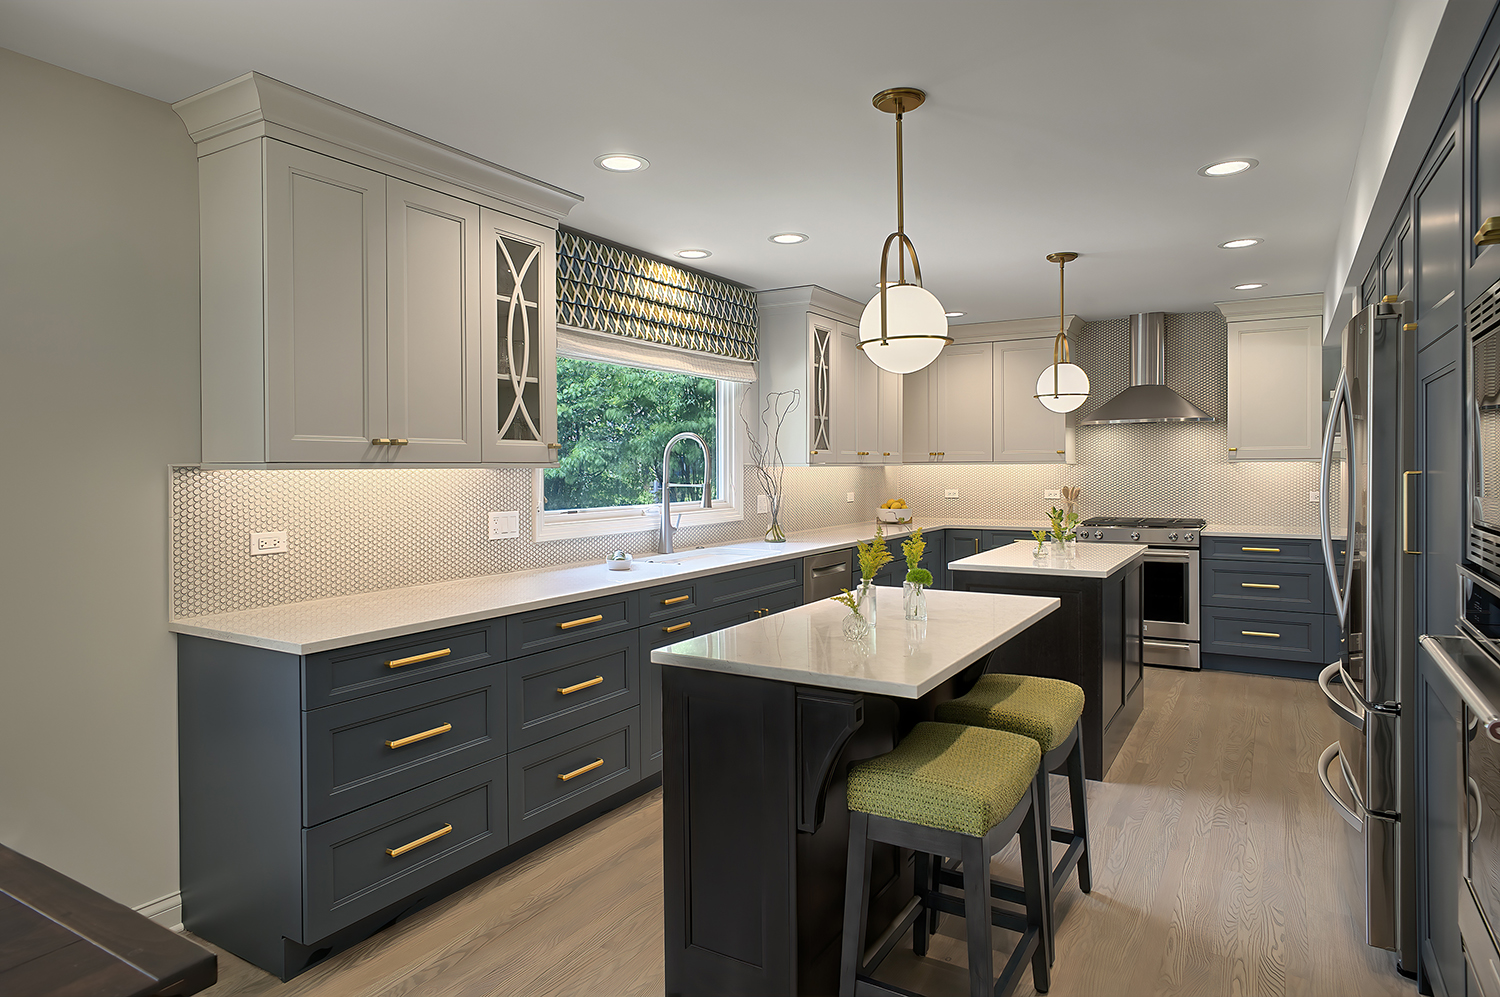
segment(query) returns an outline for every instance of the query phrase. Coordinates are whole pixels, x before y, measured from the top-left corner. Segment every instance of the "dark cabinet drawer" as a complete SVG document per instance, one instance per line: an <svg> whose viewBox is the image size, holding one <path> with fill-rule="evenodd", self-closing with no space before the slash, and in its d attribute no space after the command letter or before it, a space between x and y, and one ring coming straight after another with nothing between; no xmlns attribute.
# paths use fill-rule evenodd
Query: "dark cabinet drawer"
<svg viewBox="0 0 1500 997"><path fill-rule="evenodd" d="M1211 653L1270 658L1318 664L1323 660L1324 642L1323 625L1324 617L1320 614L1280 613L1259 611L1247 612L1214 607L1205 609L1203 651Z"/></svg>
<svg viewBox="0 0 1500 997"><path fill-rule="evenodd" d="M534 743L639 703L638 637L630 631L530 656L509 663L508 670L511 751Z"/></svg>
<svg viewBox="0 0 1500 997"><path fill-rule="evenodd" d="M1323 592L1325 585L1325 570L1322 564L1275 564L1257 565L1246 562L1203 560L1202 565L1201 602L1205 605L1276 608L1322 614L1323 608Z"/></svg>
<svg viewBox="0 0 1500 997"><path fill-rule="evenodd" d="M637 592L632 591L521 614L509 618L507 628L509 657L514 658L608 634L637 628Z"/></svg>
<svg viewBox="0 0 1500 997"><path fill-rule="evenodd" d="M1201 558L1292 562L1324 564L1324 556L1320 540L1302 538L1294 539L1242 537L1237 538L1217 537L1202 537ZM1341 556L1346 546L1344 540L1335 540L1334 545L1335 556Z"/></svg>
<svg viewBox="0 0 1500 997"><path fill-rule="evenodd" d="M639 708L630 709L511 753L508 757L510 787L509 826L512 840L519 840L627 787L640 779Z"/></svg>
<svg viewBox="0 0 1500 997"><path fill-rule="evenodd" d="M497 664L302 714L305 771L304 784L304 825L309 827L505 753L507 747L504 664Z"/></svg>
<svg viewBox="0 0 1500 997"><path fill-rule="evenodd" d="M796 558L702 578L698 580L703 599L703 605L710 607L722 606L748 599L763 597L774 592L794 589L800 593L803 582L802 574L803 564L801 559Z"/></svg>
<svg viewBox="0 0 1500 997"><path fill-rule="evenodd" d="M306 879L303 942L310 943L384 907L400 901L507 845L507 768L503 758L478 765L303 832Z"/></svg>
<svg viewBox="0 0 1500 997"><path fill-rule="evenodd" d="M639 595L641 620L643 625L683 614L698 609L703 605L700 596L700 585L707 580L701 578L665 586L642 590Z"/></svg>
<svg viewBox="0 0 1500 997"><path fill-rule="evenodd" d="M756 620L801 605L802 601L802 594L800 589L772 593L758 598L745 601L719 609L706 628L700 628L700 632L712 632Z"/></svg>
<svg viewBox="0 0 1500 997"><path fill-rule="evenodd" d="M304 659L303 709L309 710L400 687L438 676L503 660L505 656L505 620L496 619L312 654Z"/></svg>

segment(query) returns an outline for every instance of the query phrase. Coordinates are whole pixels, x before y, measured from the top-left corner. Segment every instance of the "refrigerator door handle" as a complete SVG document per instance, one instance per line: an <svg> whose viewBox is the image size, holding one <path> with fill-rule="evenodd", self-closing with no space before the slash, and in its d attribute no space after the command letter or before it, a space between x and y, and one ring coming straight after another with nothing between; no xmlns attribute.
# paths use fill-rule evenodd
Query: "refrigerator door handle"
<svg viewBox="0 0 1500 997"><path fill-rule="evenodd" d="M1328 769L1340 753L1339 741L1334 741L1324 750L1320 757L1318 765L1318 775L1324 789L1330 799L1336 806L1341 815L1349 825L1357 830L1363 830L1363 815L1350 807L1339 797L1328 775Z"/></svg>
<svg viewBox="0 0 1500 997"><path fill-rule="evenodd" d="M1358 731L1364 732L1366 724L1366 713L1362 700L1355 694L1351 696L1355 701L1355 710L1348 707L1336 697L1331 687L1333 677L1342 672L1342 661L1333 661L1319 673L1318 682L1327 699L1331 710L1343 720Z"/></svg>
<svg viewBox="0 0 1500 997"><path fill-rule="evenodd" d="M1353 534L1355 507L1357 499L1353 450L1353 418L1346 370L1341 370L1325 431L1320 463L1320 533L1328 579L1340 625L1347 624L1348 594L1352 581L1354 555ZM1341 413L1343 418L1347 476L1346 498L1349 506L1346 528L1349 532L1342 585L1336 571L1331 526L1330 493L1332 461L1335 432Z"/></svg>

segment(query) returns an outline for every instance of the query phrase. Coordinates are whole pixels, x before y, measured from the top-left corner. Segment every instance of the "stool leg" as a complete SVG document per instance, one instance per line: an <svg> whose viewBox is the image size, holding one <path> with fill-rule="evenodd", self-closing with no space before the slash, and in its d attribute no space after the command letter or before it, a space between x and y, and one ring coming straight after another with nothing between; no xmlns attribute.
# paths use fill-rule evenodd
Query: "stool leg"
<svg viewBox="0 0 1500 997"><path fill-rule="evenodd" d="M1077 740L1067 762L1067 774L1071 799L1072 821L1075 835L1083 837L1083 845L1077 865L1079 887L1084 894L1091 893L1090 841L1089 837L1084 767L1083 738L1080 721Z"/></svg>
<svg viewBox="0 0 1500 997"><path fill-rule="evenodd" d="M992 997L994 984L993 955L991 944L990 891L989 859L983 838L965 836L961 848L964 883L964 910L967 933L970 989L971 997ZM1030 828L1032 822L1023 822L1023 826Z"/></svg>
<svg viewBox="0 0 1500 997"><path fill-rule="evenodd" d="M861 969L862 951L867 926L869 882L870 850L868 836L868 815L860 811L851 811L848 848L839 987L840 997L854 997L857 976Z"/></svg>
<svg viewBox="0 0 1500 997"><path fill-rule="evenodd" d="M1033 983L1038 993L1046 993L1050 987L1050 967L1052 960L1048 952L1047 940L1050 929L1049 902L1046 884L1050 882L1050 824L1046 821L1034 819L1021 823L1021 851L1024 890L1026 897L1027 923L1038 930L1040 939L1032 958ZM1040 809L1033 793L1032 805L1034 814Z"/></svg>
<svg viewBox="0 0 1500 997"><path fill-rule="evenodd" d="M1041 885L1042 893L1043 927L1041 948L1045 953L1049 967L1055 960L1055 893L1052 870L1050 783L1050 774L1044 766L1039 768L1033 787L1035 819L1031 823L1039 834L1038 859L1044 872Z"/></svg>
<svg viewBox="0 0 1500 997"><path fill-rule="evenodd" d="M918 850L915 857L915 889L923 908L917 917L913 927L913 951L917 957L925 957L928 950L928 934L929 912L931 905L932 878L931 867L933 857L927 852Z"/></svg>

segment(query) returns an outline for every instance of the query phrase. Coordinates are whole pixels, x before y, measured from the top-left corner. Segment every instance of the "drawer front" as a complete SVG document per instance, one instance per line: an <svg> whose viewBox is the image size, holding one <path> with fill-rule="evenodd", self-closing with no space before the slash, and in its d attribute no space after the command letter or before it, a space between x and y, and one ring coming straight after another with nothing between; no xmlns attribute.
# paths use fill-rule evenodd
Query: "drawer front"
<svg viewBox="0 0 1500 997"><path fill-rule="evenodd" d="M1217 608L1205 609L1203 652L1249 656L1315 663L1322 662L1324 649L1323 616L1319 614L1248 612Z"/></svg>
<svg viewBox="0 0 1500 997"><path fill-rule="evenodd" d="M712 632L759 619L802 604L802 592L798 589L773 593L720 608L700 632Z"/></svg>
<svg viewBox="0 0 1500 997"><path fill-rule="evenodd" d="M704 605L711 607L722 606L748 599L763 597L772 593L791 589L802 590L802 559L796 558L714 576L708 576L699 580L700 590L705 596Z"/></svg>
<svg viewBox="0 0 1500 997"><path fill-rule="evenodd" d="M1322 614L1326 571L1321 564L1276 564L1256 565L1241 561L1204 561L1202 565L1201 602L1205 605L1277 608Z"/></svg>
<svg viewBox="0 0 1500 997"><path fill-rule="evenodd" d="M672 585L643 590L640 594L640 610L642 626L699 609L702 605L699 589L704 579L696 579Z"/></svg>
<svg viewBox="0 0 1500 997"><path fill-rule="evenodd" d="M503 754L507 750L505 664L500 663L401 689L304 713L304 826L312 826Z"/></svg>
<svg viewBox="0 0 1500 997"><path fill-rule="evenodd" d="M513 750L556 735L639 703L638 637L634 631L601 638L523 658L508 664L510 727L509 748Z"/></svg>
<svg viewBox="0 0 1500 997"><path fill-rule="evenodd" d="M639 724L640 708L632 708L580 728L511 753L508 757L510 784L509 825L511 840L518 840L636 783L641 778Z"/></svg>
<svg viewBox="0 0 1500 997"><path fill-rule="evenodd" d="M504 758L498 758L302 832L306 881L303 943L312 943L353 922L406 898L507 845L508 772Z"/></svg>
<svg viewBox="0 0 1500 997"><path fill-rule="evenodd" d="M521 614L509 618L507 626L509 657L515 658L605 635L637 628L637 592L633 591Z"/></svg>
<svg viewBox="0 0 1500 997"><path fill-rule="evenodd" d="M1219 537L1202 537L1201 542L1201 558L1291 562L1323 564L1321 541L1302 538L1294 539L1242 537L1237 538ZM1342 542L1335 542L1335 551L1341 551L1344 546Z"/></svg>
<svg viewBox="0 0 1500 997"><path fill-rule="evenodd" d="M1336 615L1325 615L1323 619L1324 647L1322 662L1329 663L1342 658L1345 642L1343 630Z"/></svg>
<svg viewBox="0 0 1500 997"><path fill-rule="evenodd" d="M497 619L308 655L304 660L303 709L310 710L503 660L505 656L505 620Z"/></svg>

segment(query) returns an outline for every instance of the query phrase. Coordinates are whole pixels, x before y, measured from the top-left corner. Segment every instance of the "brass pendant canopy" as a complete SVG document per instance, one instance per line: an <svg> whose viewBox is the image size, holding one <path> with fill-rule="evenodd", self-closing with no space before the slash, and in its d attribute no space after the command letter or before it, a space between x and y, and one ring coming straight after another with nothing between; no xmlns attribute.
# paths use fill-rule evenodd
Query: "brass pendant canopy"
<svg viewBox="0 0 1500 997"><path fill-rule="evenodd" d="M1070 351L1065 329L1065 294L1064 273L1066 264L1077 259L1079 254L1072 252L1056 252L1047 255L1047 261L1059 265L1059 332L1055 340L1053 364L1042 372L1038 380L1035 398L1050 411L1064 413L1076 410L1088 399L1091 387L1087 374L1078 366L1070 362Z"/></svg>

